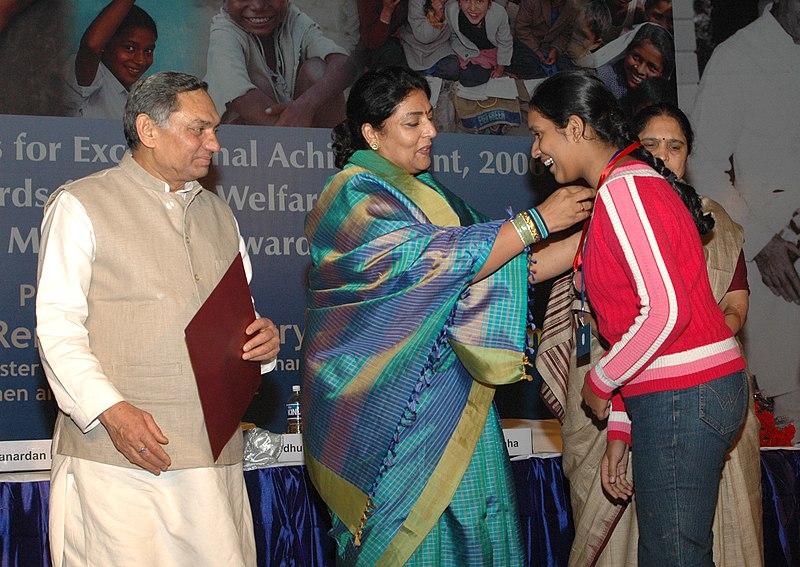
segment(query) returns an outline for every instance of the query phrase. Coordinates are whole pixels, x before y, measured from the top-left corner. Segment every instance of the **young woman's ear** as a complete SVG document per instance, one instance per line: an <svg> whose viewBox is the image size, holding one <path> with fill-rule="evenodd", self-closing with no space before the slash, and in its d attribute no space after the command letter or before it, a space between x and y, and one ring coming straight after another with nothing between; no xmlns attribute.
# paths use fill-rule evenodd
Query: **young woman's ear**
<svg viewBox="0 0 800 567"><path fill-rule="evenodd" d="M582 118L576 115L571 115L568 120L567 127L567 134L573 142L577 142L584 137L586 125Z"/></svg>

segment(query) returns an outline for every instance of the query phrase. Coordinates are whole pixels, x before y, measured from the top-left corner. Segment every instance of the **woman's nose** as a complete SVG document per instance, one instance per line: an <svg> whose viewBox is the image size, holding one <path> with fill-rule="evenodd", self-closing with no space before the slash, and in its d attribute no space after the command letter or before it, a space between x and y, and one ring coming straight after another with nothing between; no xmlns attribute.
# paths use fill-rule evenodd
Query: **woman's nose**
<svg viewBox="0 0 800 567"><path fill-rule="evenodd" d="M432 120L428 120L426 126L426 128L424 134L425 135L432 139L432 138L436 137L437 133L438 133L436 128L435 125Z"/></svg>

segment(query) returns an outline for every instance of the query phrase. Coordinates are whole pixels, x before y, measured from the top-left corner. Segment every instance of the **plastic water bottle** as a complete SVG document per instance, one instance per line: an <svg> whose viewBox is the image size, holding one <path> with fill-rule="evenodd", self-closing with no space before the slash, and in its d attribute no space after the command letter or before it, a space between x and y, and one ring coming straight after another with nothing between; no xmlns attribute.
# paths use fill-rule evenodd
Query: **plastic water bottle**
<svg viewBox="0 0 800 567"><path fill-rule="evenodd" d="M287 411L287 433L292 434L301 433L301 427L302 421L300 405L300 385L292 385L292 393L288 400L286 405Z"/></svg>

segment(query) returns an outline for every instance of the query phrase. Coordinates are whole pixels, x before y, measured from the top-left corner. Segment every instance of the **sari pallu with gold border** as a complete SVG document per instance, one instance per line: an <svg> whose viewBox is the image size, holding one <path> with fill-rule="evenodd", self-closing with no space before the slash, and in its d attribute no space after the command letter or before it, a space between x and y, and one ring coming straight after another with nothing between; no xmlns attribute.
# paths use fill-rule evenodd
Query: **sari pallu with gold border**
<svg viewBox="0 0 800 567"><path fill-rule="evenodd" d="M348 565L404 565L446 510L469 464L489 413L496 385L514 382L522 377L527 296L525 255L520 255L490 277L471 286L474 277L488 257L501 222L478 224L484 218L424 173L414 177L369 150L356 152L344 170L330 179L305 224L312 257L307 304L302 373L305 458L312 481L336 517L334 528L341 562Z"/></svg>

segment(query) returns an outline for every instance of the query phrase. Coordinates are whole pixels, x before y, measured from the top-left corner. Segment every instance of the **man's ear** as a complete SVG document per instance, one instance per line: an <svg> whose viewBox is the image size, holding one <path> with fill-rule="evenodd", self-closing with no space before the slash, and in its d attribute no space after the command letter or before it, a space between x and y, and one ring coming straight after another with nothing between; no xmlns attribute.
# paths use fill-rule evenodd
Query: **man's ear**
<svg viewBox="0 0 800 567"><path fill-rule="evenodd" d="M144 147L150 148L154 148L158 134L158 127L149 115L141 113L137 115L135 122L137 133L141 142Z"/></svg>

